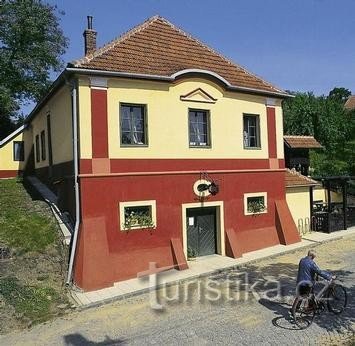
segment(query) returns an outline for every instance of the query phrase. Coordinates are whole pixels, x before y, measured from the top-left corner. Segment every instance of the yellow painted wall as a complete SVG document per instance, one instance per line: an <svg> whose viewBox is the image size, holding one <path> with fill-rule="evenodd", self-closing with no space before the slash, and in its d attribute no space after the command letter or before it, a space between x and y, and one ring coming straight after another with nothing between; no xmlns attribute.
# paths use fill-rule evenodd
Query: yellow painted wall
<svg viewBox="0 0 355 346"><path fill-rule="evenodd" d="M276 137L277 150L277 158L279 158L283 159L284 157L284 148L283 129L283 113L282 108L280 103L277 103L277 107L275 109L276 130L277 138Z"/></svg>
<svg viewBox="0 0 355 346"><path fill-rule="evenodd" d="M1 147L0 148L0 170L23 170L24 164L25 166L25 161L14 161L13 158L14 154L13 149L13 143L16 141L24 141L24 135L25 134L21 133L8 142ZM25 158L25 160L28 154L28 150L25 146L24 150Z"/></svg>
<svg viewBox="0 0 355 346"><path fill-rule="evenodd" d="M89 84L89 80L84 78L79 80L78 104L79 112L79 121L78 119L80 129L79 133L80 139L80 157L83 159L88 159L92 158L92 144L91 121L91 96Z"/></svg>
<svg viewBox="0 0 355 346"><path fill-rule="evenodd" d="M313 190L313 200L316 201L323 201L325 202L327 198L326 197L326 190L321 186L315 186Z"/></svg>
<svg viewBox="0 0 355 346"><path fill-rule="evenodd" d="M295 187L291 188L286 188L286 200L288 205L294 221L296 225L301 232L301 224L305 225L305 223L310 222L310 204L309 187Z"/></svg>
<svg viewBox="0 0 355 346"><path fill-rule="evenodd" d="M218 85L208 80L199 78L188 78L176 83L166 83L140 80L118 79L108 79L108 118L109 140L109 158L234 158L267 159L268 155L267 126L265 97L226 91ZM147 104L148 134L148 147L120 147L119 103ZM211 148L189 148L188 108L210 110L211 132ZM81 158L91 158L91 121L90 92L89 81L83 77L79 82L79 97ZM260 114L261 149L243 149L243 113ZM180 100L180 96L187 94L198 88L202 89L218 101L215 104ZM276 105L277 149L278 158L283 158L283 143L281 103L278 99Z"/></svg>
<svg viewBox="0 0 355 346"><path fill-rule="evenodd" d="M33 120L31 124L33 136L32 142L35 147L35 139L38 134L40 138L41 131L45 130L46 148L46 160L40 160L40 162L35 161L35 168L41 168L49 165L48 149L47 114L50 114L51 120L52 148L53 165L73 160L72 137L72 124L71 101L71 95L69 87L70 86L64 85L44 106Z"/></svg>
<svg viewBox="0 0 355 346"><path fill-rule="evenodd" d="M325 188L321 187L317 187L314 189L313 198L315 200L322 200L323 202L327 202L327 191ZM332 191L331 192L331 202L340 203L343 201L342 193L341 192L339 193Z"/></svg>

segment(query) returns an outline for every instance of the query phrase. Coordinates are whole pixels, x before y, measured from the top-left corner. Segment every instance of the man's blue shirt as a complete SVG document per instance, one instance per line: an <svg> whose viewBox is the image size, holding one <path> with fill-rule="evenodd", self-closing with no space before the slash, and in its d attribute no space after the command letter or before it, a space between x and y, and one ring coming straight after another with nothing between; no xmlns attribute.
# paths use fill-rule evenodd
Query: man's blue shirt
<svg viewBox="0 0 355 346"><path fill-rule="evenodd" d="M325 271L322 271L310 257L306 256L300 260L298 273L297 280L297 284L301 283L300 282L311 284L313 285L315 280L315 275L317 274L327 280L331 280L331 274Z"/></svg>

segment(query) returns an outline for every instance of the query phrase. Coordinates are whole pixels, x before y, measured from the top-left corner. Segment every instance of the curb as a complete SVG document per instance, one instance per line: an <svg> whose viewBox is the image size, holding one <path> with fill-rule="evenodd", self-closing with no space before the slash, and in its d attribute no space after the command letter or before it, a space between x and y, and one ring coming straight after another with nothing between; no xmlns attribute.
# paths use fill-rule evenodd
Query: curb
<svg viewBox="0 0 355 346"><path fill-rule="evenodd" d="M184 283L190 281L196 280L198 278L205 278L214 275L223 273L232 270L245 268L245 267L262 261L262 260L275 258L282 255L295 253L299 250L306 248L312 248L317 247L323 244L343 239L354 234L350 235L341 235L330 239L320 240L322 241L311 240L304 238L306 240L314 242L314 244L305 244L296 248L286 250L282 252L269 255L255 259L252 259L244 263L238 264L223 268L214 270L200 274L190 276L190 277L161 284L154 287L154 289L148 288L144 288L133 292L127 293L114 297L107 298L100 301L78 306L75 311L84 311L92 308L96 308L105 305L109 304L129 298L140 296L147 293L161 289L163 287L170 287L175 285ZM77 301L72 294L73 290L71 290L70 296L76 303Z"/></svg>

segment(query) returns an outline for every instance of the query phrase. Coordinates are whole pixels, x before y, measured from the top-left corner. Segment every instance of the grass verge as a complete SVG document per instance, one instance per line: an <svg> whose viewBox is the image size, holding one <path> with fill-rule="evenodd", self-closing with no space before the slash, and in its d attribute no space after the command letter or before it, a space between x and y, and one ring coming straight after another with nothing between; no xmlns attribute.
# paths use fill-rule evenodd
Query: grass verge
<svg viewBox="0 0 355 346"><path fill-rule="evenodd" d="M43 212L43 205L33 204L32 197L29 201L29 193L34 194L29 186L25 184L19 179L8 179L0 181L0 240L14 249L23 253L31 251L43 251L49 245L54 243L57 237L56 227L55 222L52 217Z"/></svg>
<svg viewBox="0 0 355 346"><path fill-rule="evenodd" d="M0 247L10 254L9 258L0 259L0 334L17 329L31 326L70 311L70 305L68 301L64 284L64 277L66 269L68 249L63 245L57 225L49 207L33 189L30 185L20 179L0 180Z"/></svg>

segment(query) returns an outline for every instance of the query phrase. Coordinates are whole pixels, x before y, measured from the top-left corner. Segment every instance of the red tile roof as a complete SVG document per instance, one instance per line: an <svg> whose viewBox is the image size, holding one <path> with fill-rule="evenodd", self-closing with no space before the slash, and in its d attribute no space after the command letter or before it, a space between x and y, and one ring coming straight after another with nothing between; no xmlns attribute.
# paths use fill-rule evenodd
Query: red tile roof
<svg viewBox="0 0 355 346"><path fill-rule="evenodd" d="M346 109L351 110L355 109L355 95L353 95L349 97L344 106Z"/></svg>
<svg viewBox="0 0 355 346"><path fill-rule="evenodd" d="M300 149L302 148L307 149L318 148L322 148L322 145L312 136L304 136L288 135L284 135L284 141L288 147L295 149Z"/></svg>
<svg viewBox="0 0 355 346"><path fill-rule="evenodd" d="M199 41L175 26L165 19L159 16L155 16L92 53L79 60L73 61L69 66L80 68L148 75L169 77L180 71L188 69L197 69L210 71L219 75L226 80L233 87L249 88L288 96L287 93L249 72L242 67L234 63Z"/></svg>
<svg viewBox="0 0 355 346"><path fill-rule="evenodd" d="M292 170L288 169L286 171L285 179L286 187L290 187L313 186L320 184L318 182L312 179L300 174L300 173L293 169Z"/></svg>

